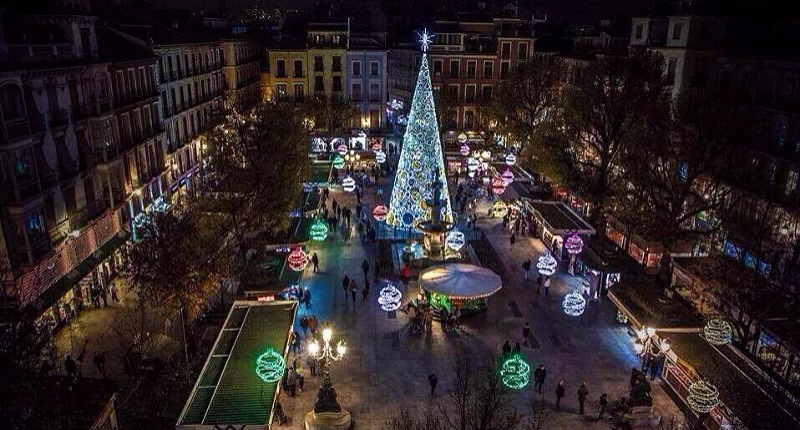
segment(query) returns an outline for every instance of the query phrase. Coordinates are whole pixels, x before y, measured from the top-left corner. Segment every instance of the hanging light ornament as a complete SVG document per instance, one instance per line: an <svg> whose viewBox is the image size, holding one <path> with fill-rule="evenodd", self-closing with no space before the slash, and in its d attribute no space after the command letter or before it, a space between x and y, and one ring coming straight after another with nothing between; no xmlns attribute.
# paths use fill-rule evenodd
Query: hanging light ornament
<svg viewBox="0 0 800 430"><path fill-rule="evenodd" d="M460 148L460 154L463 156L468 156L470 152L470 148L468 144L467 143L463 143Z"/></svg>
<svg viewBox="0 0 800 430"><path fill-rule="evenodd" d="M578 291L574 291L567 294L564 299L562 304L564 311L567 315L574 316L580 316L584 312L586 305L586 301L582 295Z"/></svg>
<svg viewBox="0 0 800 430"><path fill-rule="evenodd" d="M338 170L343 168L345 164L345 160L344 159L341 155L337 154L334 158L332 163L333 167L337 169Z"/></svg>
<svg viewBox="0 0 800 430"><path fill-rule="evenodd" d="M530 365L523 360L517 353L504 361L501 366L500 372L501 380L506 387L515 390L523 389L529 383L530 377Z"/></svg>
<svg viewBox="0 0 800 430"><path fill-rule="evenodd" d="M256 367L255 371L258 377L263 381L267 383L275 382L279 380L283 377L285 369L285 361L281 355L273 349L270 348L256 359Z"/></svg>
<svg viewBox="0 0 800 430"><path fill-rule="evenodd" d="M344 156L348 152L348 148L346 144L342 143L337 147L337 151L340 155Z"/></svg>
<svg viewBox="0 0 800 430"><path fill-rule="evenodd" d="M692 410L700 414L704 414L709 412L719 404L719 393L717 388L710 383L704 380L699 380L691 383L688 390L687 402Z"/></svg>
<svg viewBox="0 0 800 430"><path fill-rule="evenodd" d="M457 137L457 139L459 143L463 143L467 142L468 138L466 134L464 133L460 133Z"/></svg>
<svg viewBox="0 0 800 430"><path fill-rule="evenodd" d="M506 185L502 178L496 177L494 177L491 182L491 187L494 194L498 195L502 194L505 190L506 189Z"/></svg>
<svg viewBox="0 0 800 430"><path fill-rule="evenodd" d="M552 276L556 271L558 264L557 260L549 253L539 256L537 263L537 268L539 273L544 276Z"/></svg>
<svg viewBox="0 0 800 430"><path fill-rule="evenodd" d="M707 341L714 345L723 345L731 342L733 335L731 325L726 321L719 318L711 318L704 327L704 334Z"/></svg>
<svg viewBox="0 0 800 430"><path fill-rule="evenodd" d="M372 209L372 214L375 219L375 220L380 222L385 220L387 216L388 212L388 208L384 205L380 204L376 206Z"/></svg>
<svg viewBox="0 0 800 430"><path fill-rule="evenodd" d="M377 153L377 152L382 150L382 144L379 140L375 139L371 144L371 150Z"/></svg>
<svg viewBox="0 0 800 430"><path fill-rule="evenodd" d="M375 152L375 158L377 163L381 164L385 163L387 158L386 155L382 150L379 150Z"/></svg>
<svg viewBox="0 0 800 430"><path fill-rule="evenodd" d="M447 234L445 242L448 248L452 249L454 251L458 252L466 243L465 235L461 231L454 229Z"/></svg>
<svg viewBox="0 0 800 430"><path fill-rule="evenodd" d="M513 173L510 169L506 168L504 172L501 174L501 178L504 182L507 185L511 184L513 181L515 177Z"/></svg>
<svg viewBox="0 0 800 430"><path fill-rule="evenodd" d="M378 302L383 310L388 312L393 311L399 309L401 305L402 295L400 291L393 284L389 283L388 285L381 289L379 293Z"/></svg>
<svg viewBox="0 0 800 430"><path fill-rule="evenodd" d="M293 249L288 255L287 260L288 265L291 270L299 272L304 270L309 263L309 259L306 253L302 249L298 247Z"/></svg>
<svg viewBox="0 0 800 430"><path fill-rule="evenodd" d="M508 153L505 158L505 162L508 166L512 166L516 163L517 159L517 157L512 153Z"/></svg>
<svg viewBox="0 0 800 430"><path fill-rule="evenodd" d="M564 243L564 247L568 253L568 254L572 255L576 255L581 253L583 248L584 242L577 233L575 233L569 236L568 236Z"/></svg>
<svg viewBox="0 0 800 430"><path fill-rule="evenodd" d="M470 172L474 172L475 171L479 168L481 163L475 158L469 158L467 161L467 167Z"/></svg>
<svg viewBox="0 0 800 430"><path fill-rule="evenodd" d="M342 180L342 186L345 192L351 192L355 191L356 185L355 181L352 177L348 176Z"/></svg>
<svg viewBox="0 0 800 430"><path fill-rule="evenodd" d="M481 153L481 158L486 161L488 161L491 157L491 152L488 150L486 150Z"/></svg>
<svg viewBox="0 0 800 430"><path fill-rule="evenodd" d="M310 231L310 238L315 241L324 241L327 237L328 231L328 227L326 222L317 217L311 226Z"/></svg>

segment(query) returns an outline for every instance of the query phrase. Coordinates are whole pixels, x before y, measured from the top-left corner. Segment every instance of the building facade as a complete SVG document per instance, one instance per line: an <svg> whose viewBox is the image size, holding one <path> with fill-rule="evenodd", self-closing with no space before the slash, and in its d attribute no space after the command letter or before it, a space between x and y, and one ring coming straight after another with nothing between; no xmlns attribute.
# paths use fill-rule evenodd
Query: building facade
<svg viewBox="0 0 800 430"><path fill-rule="evenodd" d="M225 79L225 109L236 107L240 112L253 107L263 98L260 87L260 62L258 46L253 40L242 38L238 39L225 39L220 42L223 56L223 72Z"/></svg>
<svg viewBox="0 0 800 430"><path fill-rule="evenodd" d="M355 106L358 113L353 122L353 127L368 130L375 132L387 128L386 115L388 88L387 53L381 42L373 38L354 36L351 40L351 46L346 55L347 71L347 96Z"/></svg>

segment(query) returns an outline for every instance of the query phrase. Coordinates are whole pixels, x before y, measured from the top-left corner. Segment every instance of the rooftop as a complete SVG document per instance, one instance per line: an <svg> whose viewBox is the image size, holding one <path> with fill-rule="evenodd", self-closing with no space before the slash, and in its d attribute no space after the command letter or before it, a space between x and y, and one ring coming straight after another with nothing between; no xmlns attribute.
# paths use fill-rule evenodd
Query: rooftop
<svg viewBox="0 0 800 430"><path fill-rule="evenodd" d="M576 231L582 234L594 234L595 230L590 224L563 202L543 201L534 200L527 203L537 212L538 212L548 226L550 230L557 234L560 234L571 231Z"/></svg>
<svg viewBox="0 0 800 430"><path fill-rule="evenodd" d="M196 426L220 427L231 426L251 426L264 429L269 428L273 406L279 382L266 383L261 380L255 371L257 357L271 347L286 358L287 342L297 309L297 302L258 302L236 301L230 311L175 428L186 429Z"/></svg>
<svg viewBox="0 0 800 430"><path fill-rule="evenodd" d="M615 284L609 291L609 297L617 306L625 309L638 325L659 328L699 328L703 325L695 316L689 306L675 298L669 299L662 295L663 290L659 284L649 277L625 275L619 283Z"/></svg>

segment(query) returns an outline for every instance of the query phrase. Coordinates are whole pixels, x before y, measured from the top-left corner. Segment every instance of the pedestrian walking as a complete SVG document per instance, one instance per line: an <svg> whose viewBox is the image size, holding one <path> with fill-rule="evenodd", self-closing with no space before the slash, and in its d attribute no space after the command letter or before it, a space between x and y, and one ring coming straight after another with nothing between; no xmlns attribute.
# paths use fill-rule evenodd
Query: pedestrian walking
<svg viewBox="0 0 800 430"><path fill-rule="evenodd" d="M431 388L431 390L430 395L433 396L434 394L435 389L438 383L438 379L436 375L432 372L428 377L429 384Z"/></svg>
<svg viewBox="0 0 800 430"><path fill-rule="evenodd" d="M299 337L296 332L292 332L290 342L291 347L293 354L297 354L300 349L300 341Z"/></svg>
<svg viewBox="0 0 800 430"><path fill-rule="evenodd" d="M317 329L318 323L316 318L313 314L309 320L309 329L311 333L312 338L316 338L317 333Z"/></svg>
<svg viewBox="0 0 800 430"><path fill-rule="evenodd" d="M77 377L78 368L76 362L72 359L71 355L67 354L64 361L64 367L68 377Z"/></svg>
<svg viewBox="0 0 800 430"><path fill-rule="evenodd" d="M115 283L112 283L109 290L111 297L114 302L118 302L120 301L117 294L117 288Z"/></svg>
<svg viewBox="0 0 800 430"><path fill-rule="evenodd" d="M311 308L311 292L308 287L305 287L304 290L303 301L307 310Z"/></svg>
<svg viewBox="0 0 800 430"><path fill-rule="evenodd" d="M291 397L296 397L296 383L297 385L296 374L293 368L289 368L286 377L286 381Z"/></svg>
<svg viewBox="0 0 800 430"><path fill-rule="evenodd" d="M368 278L368 273L370 266L366 259L364 259L361 266L363 271L365 280L369 279Z"/></svg>
<svg viewBox="0 0 800 430"><path fill-rule="evenodd" d="M532 265L532 261L530 259L526 259L526 260L522 265L524 277L524 280L528 280L529 276L530 269Z"/></svg>
<svg viewBox="0 0 800 430"><path fill-rule="evenodd" d="M315 251L312 255L311 260L312 266L313 264L313 269L312 273L317 273L319 268L319 260L318 256L316 252Z"/></svg>
<svg viewBox="0 0 800 430"><path fill-rule="evenodd" d="M546 276L548 277L545 277L544 285L545 289L545 295L548 296L549 296L549 290L551 282L551 280L550 276Z"/></svg>
<svg viewBox="0 0 800 430"><path fill-rule="evenodd" d="M603 418L604 413L608 402L608 397L607 393L603 393L600 398L599 403L599 409L598 420Z"/></svg>
<svg viewBox="0 0 800 430"><path fill-rule="evenodd" d="M512 355L519 355L521 352L521 347L519 343L520 342L516 342L514 347L512 350Z"/></svg>
<svg viewBox="0 0 800 430"><path fill-rule="evenodd" d="M542 390L546 377L546 371L543 364L539 364L541 365L534 371L534 388L537 393L542 394Z"/></svg>
<svg viewBox="0 0 800 430"><path fill-rule="evenodd" d="M98 370L104 379L106 376L106 358L104 354L103 353L99 353L94 356L93 361Z"/></svg>
<svg viewBox="0 0 800 430"><path fill-rule="evenodd" d="M540 292L541 286L542 286L544 281L542 273L541 275L540 273L536 280L537 286L536 293L537 295L541 293Z"/></svg>
<svg viewBox="0 0 800 430"><path fill-rule="evenodd" d="M299 324L303 332L304 336L307 334L309 321L307 317L304 315L300 318Z"/></svg>
<svg viewBox="0 0 800 430"><path fill-rule="evenodd" d="M559 411L560 409L560 403L561 399L565 396L565 388L562 380L561 379L558 383L555 393L556 395L556 406Z"/></svg>
<svg viewBox="0 0 800 430"><path fill-rule="evenodd" d="M317 363L317 359L310 355L307 358L307 364L309 368L311 376L316 376L317 372L316 373Z"/></svg>
<svg viewBox="0 0 800 430"><path fill-rule="evenodd" d="M369 283L365 281L365 285L363 289L362 290L362 302L367 302L368 297L369 293Z"/></svg>
<svg viewBox="0 0 800 430"><path fill-rule="evenodd" d="M357 285L355 281L353 280L351 280L350 288L352 301L355 303L356 297Z"/></svg>
<svg viewBox="0 0 800 430"><path fill-rule="evenodd" d="M586 385L586 381L583 381L577 393L578 400L579 404L579 414L584 414L584 404L589 394L588 389Z"/></svg>
<svg viewBox="0 0 800 430"><path fill-rule="evenodd" d="M503 353L503 357L506 358L510 356L512 349L511 345L510 345L509 341L507 341L503 344L502 349Z"/></svg>
<svg viewBox="0 0 800 430"><path fill-rule="evenodd" d="M296 369L297 377L298 387L301 392L303 391L304 387L304 377L302 373L302 370L299 366L297 370Z"/></svg>
<svg viewBox="0 0 800 430"><path fill-rule="evenodd" d="M514 233L512 233L510 237L510 246L513 250L513 247L516 241L516 234Z"/></svg>
<svg viewBox="0 0 800 430"><path fill-rule="evenodd" d="M350 279L347 275L345 275L342 282L342 286L345 294L345 298L347 302L348 290L349 289L351 280Z"/></svg>
<svg viewBox="0 0 800 430"><path fill-rule="evenodd" d="M530 323L526 321L523 326L523 333L522 331L525 346L529 346L529 342L528 338L529 338L531 332L531 328Z"/></svg>

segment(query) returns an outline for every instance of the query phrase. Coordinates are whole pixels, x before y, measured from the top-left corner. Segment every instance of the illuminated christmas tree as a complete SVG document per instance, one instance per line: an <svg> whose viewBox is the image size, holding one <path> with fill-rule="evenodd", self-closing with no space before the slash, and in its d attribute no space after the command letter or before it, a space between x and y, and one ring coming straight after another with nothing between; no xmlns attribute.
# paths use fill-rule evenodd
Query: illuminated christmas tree
<svg viewBox="0 0 800 430"><path fill-rule="evenodd" d="M421 36L423 55L412 103L395 180L391 196L389 212L386 219L388 224L403 227L415 226L419 222L430 218L430 209L425 202L432 197L433 183L439 181L444 185L441 197L446 203L442 209L442 217L444 221L452 222L452 214L447 185L443 155L435 112L434 99L426 53L428 46L433 38L425 31Z"/></svg>

